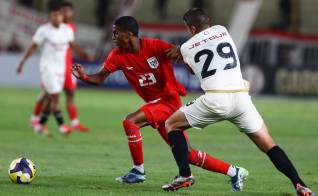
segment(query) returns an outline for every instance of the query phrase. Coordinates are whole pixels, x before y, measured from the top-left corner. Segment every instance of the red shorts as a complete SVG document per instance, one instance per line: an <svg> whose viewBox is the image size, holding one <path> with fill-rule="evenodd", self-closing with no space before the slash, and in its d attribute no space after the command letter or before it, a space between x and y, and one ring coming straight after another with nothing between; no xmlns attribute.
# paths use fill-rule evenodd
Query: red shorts
<svg viewBox="0 0 318 196"><path fill-rule="evenodd" d="M76 84L76 80L75 76L72 75L71 70L66 70L65 75L64 91L65 90L69 90L73 91L75 90L77 86Z"/></svg>
<svg viewBox="0 0 318 196"><path fill-rule="evenodd" d="M140 109L140 110L144 112L146 116L148 124L152 126L153 128L157 129L162 138L163 138L168 145L170 145L170 142L168 138L167 132L165 128L165 121L176 111L182 106L182 103L180 98L178 94L174 94L176 95L171 95L164 98L156 102L144 104ZM186 131L184 131L185 138L188 140L188 136Z"/></svg>
<svg viewBox="0 0 318 196"><path fill-rule="evenodd" d="M176 93L167 96L157 101L151 102L144 105L139 109L144 112L146 116L148 124L152 126L152 127L156 129L160 126L164 126L165 121L176 111L182 106L182 103L180 98L178 94Z"/></svg>

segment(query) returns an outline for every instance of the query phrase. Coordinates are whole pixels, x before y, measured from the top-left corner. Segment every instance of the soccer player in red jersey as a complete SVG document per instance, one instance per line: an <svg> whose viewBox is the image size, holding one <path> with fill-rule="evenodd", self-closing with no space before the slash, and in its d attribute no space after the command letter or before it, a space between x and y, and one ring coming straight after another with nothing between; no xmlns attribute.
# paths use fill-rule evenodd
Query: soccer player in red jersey
<svg viewBox="0 0 318 196"><path fill-rule="evenodd" d="M117 47L111 51L99 72L88 76L81 65L77 64L73 65L73 74L78 78L85 82L97 85L102 84L110 74L116 71L121 70L134 90L146 103L136 111L127 115L123 122L123 126L128 139L128 144L133 162L133 168L125 175L117 178L116 180L127 183L136 183L145 181L145 174L143 157L141 128L149 125L158 130L159 134L170 145L165 128L165 122L167 118L181 107L181 102L180 95L186 95L184 87L177 81L174 74L171 60L166 57L166 50L174 46L158 39L142 38L138 38L138 23L132 16L124 16L119 18L114 22L113 29L113 40ZM217 159L206 153L189 147L188 159L190 163L210 171L221 173L230 176L232 184L242 184L243 179L239 175L240 168L236 167Z"/></svg>
<svg viewBox="0 0 318 196"><path fill-rule="evenodd" d="M68 48L65 59L66 61L65 79L64 86L64 90L66 97L66 107L69 117L71 121L71 126L76 130L82 132L86 132L90 130L80 123L77 113L77 108L74 101L74 93L76 89L76 78L72 75L71 70L73 62L72 57L72 49L79 54L84 58L87 55L83 55L82 49L75 45L75 47L71 49L70 47ZM63 16L63 22L69 26L73 30L74 34L76 32L76 28L75 24L71 21L74 14L74 8L73 4L67 1L65 1L61 4ZM35 105L33 113L30 120L32 126L38 124L41 111L43 111L43 106L47 97L46 95L42 95Z"/></svg>

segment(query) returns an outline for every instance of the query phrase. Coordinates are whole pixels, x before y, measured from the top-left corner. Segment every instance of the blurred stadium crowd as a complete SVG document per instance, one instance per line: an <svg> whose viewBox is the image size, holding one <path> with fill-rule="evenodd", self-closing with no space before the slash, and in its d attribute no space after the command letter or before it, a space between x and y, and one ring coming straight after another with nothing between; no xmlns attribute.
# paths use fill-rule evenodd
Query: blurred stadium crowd
<svg viewBox="0 0 318 196"><path fill-rule="evenodd" d="M101 48L109 46L106 42L110 41L108 32L113 20L120 15L133 15L142 22L158 24L182 24L182 10L191 7L199 7L204 9L210 13L216 24L228 25L234 8L238 1L232 0L221 1L213 0L188 0L184 1L168 0L152 0L148 1L142 0L122 0L118 1L112 0L94 0L92 1L80 1L82 2L73 1L76 11L74 19L76 23L86 25L96 33L102 30L101 38L97 37L99 39L102 39L104 45L91 46L92 43L82 43L86 47L90 48L92 47ZM268 29L283 30L288 32L318 34L318 27L312 23L317 13L313 7L318 6L318 2L311 0L270 0L265 2L264 0L258 15L252 28L261 29ZM20 11L29 12L32 18L40 17L42 20L46 18L48 10L53 6L62 2L62 0L18 0L12 1L4 0L0 0L0 4L9 3L16 7L9 12ZM12 33L12 31L19 29L12 29L10 36L0 36L0 51L15 52L22 52L25 47L25 37L20 35L20 33ZM1 12L0 17L5 19L5 14ZM82 34L80 27L78 34ZM222 10L230 10L230 12L225 12ZM9 13L12 17L15 14ZM43 23L44 21L37 23Z"/></svg>
<svg viewBox="0 0 318 196"><path fill-rule="evenodd" d="M257 93L299 95L318 95L318 40L318 27L316 21L318 14L318 0L254 0L250 1L238 0L186 0L182 1L176 0L86 0L80 1L70 0L75 6L75 12L74 21L77 27L76 42L80 45L89 53L95 56L96 62L87 64L92 73L96 70L113 46L111 39L112 33L112 21L119 16L132 15L140 22L140 36L156 37L177 45L182 43L189 37L182 22L182 13L190 7L201 7L212 16L213 24L227 25L237 45L243 70L244 77L252 82L252 92ZM29 43L37 27L47 21L48 11L50 7L61 2L63 0L0 0L0 54L22 53ZM198 83L182 69L176 66L176 75L187 88L194 91L199 89ZM247 20L247 14L254 9L256 15L250 15L250 27L246 29L246 41L240 43L235 34L239 34ZM120 74L107 82L107 86L128 87ZM242 8L241 4L252 4L258 2L260 7ZM230 28L236 23L236 28Z"/></svg>

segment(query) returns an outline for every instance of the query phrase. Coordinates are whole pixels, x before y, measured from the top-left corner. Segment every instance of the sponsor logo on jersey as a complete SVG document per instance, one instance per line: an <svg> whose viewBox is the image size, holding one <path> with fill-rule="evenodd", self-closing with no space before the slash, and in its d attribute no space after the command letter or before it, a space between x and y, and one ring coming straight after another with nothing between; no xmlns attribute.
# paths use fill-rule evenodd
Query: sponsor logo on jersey
<svg viewBox="0 0 318 196"><path fill-rule="evenodd" d="M147 61L149 65L152 69L154 69L158 68L159 64L158 59L157 61L156 57L150 57L152 58L148 58Z"/></svg>
<svg viewBox="0 0 318 196"><path fill-rule="evenodd" d="M227 33L225 32L215 35L213 35L200 41L195 43L190 46L192 47L187 48L190 50L195 48L199 46L208 42L209 41L211 41L215 39L221 38L227 35ZM208 35L206 34L207 30L206 32L205 30L204 35Z"/></svg>
<svg viewBox="0 0 318 196"><path fill-rule="evenodd" d="M129 70L133 70L133 67L126 67L128 71Z"/></svg>

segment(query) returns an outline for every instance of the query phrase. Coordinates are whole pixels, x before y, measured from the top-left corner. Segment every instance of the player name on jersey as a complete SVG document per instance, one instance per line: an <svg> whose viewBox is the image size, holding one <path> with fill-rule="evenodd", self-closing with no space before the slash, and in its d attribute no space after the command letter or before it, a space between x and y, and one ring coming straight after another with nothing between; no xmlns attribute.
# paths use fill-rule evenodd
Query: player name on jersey
<svg viewBox="0 0 318 196"><path fill-rule="evenodd" d="M213 35L200 41L193 44L192 45L189 49L190 50L195 48L196 47L200 46L202 44L206 43L210 40L212 40L226 36L228 34L225 32L223 32L217 35ZM204 34L207 35L209 34L209 31L204 31Z"/></svg>

